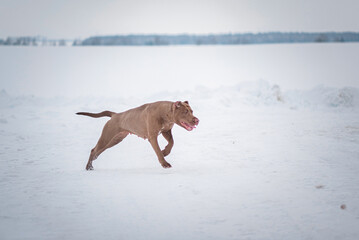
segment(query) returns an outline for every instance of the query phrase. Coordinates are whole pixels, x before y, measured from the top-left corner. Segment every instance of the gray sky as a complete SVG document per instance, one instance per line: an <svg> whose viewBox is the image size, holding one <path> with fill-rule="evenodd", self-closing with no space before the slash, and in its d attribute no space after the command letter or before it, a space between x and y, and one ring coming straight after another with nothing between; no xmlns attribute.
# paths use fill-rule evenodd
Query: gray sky
<svg viewBox="0 0 359 240"><path fill-rule="evenodd" d="M95 35L106 35L136 33L213 33L246 32L286 31L359 31L359 15L357 11L359 7L359 1L353 0L221 0L103 0L0 0L0 37L4 38L8 36L30 36L39 35L51 38L83 38Z"/></svg>

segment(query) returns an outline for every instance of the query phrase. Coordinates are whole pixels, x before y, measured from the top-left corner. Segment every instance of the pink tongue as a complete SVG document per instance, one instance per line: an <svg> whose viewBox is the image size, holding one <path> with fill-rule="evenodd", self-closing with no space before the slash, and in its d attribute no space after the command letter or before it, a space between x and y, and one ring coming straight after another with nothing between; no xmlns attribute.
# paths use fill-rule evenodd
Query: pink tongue
<svg viewBox="0 0 359 240"><path fill-rule="evenodd" d="M190 131L194 129L195 128L196 128L195 124L194 126L190 126L189 124L183 123L182 124L186 129Z"/></svg>

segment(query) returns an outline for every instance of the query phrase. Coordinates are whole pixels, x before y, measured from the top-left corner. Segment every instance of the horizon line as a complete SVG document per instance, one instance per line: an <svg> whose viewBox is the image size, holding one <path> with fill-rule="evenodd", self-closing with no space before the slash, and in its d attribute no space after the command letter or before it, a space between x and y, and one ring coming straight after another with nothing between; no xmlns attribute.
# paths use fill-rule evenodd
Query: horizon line
<svg viewBox="0 0 359 240"><path fill-rule="evenodd" d="M39 34L31 35L9 35L5 37L0 37L0 39L15 38L40 38L48 40L78 40L90 38L95 37L107 37L112 36L110 37L119 36L205 36L236 35L246 35L250 34L255 35L275 33L294 34L318 34L329 33L334 34L332 33L339 34L359 34L359 31L335 31L329 30L331 31L275 31L241 32L221 32L213 33L215 32L209 33L133 33L103 34L99 34L89 35L86 37L48 37L44 35Z"/></svg>

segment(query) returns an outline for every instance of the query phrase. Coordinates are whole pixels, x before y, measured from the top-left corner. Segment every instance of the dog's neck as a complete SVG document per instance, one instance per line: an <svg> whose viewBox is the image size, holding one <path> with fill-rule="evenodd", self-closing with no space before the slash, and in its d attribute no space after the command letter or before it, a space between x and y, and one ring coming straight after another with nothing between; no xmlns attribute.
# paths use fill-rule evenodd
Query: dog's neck
<svg viewBox="0 0 359 240"><path fill-rule="evenodd" d="M169 113L167 115L168 121L171 123L175 123L175 117L174 115L176 107L176 103L175 101L172 105L171 103L171 107Z"/></svg>

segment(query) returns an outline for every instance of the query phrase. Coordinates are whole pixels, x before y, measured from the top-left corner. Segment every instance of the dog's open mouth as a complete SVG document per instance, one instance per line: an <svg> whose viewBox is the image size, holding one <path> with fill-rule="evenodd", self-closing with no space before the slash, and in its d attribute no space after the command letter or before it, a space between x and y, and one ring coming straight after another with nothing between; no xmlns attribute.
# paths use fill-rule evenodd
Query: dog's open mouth
<svg viewBox="0 0 359 240"><path fill-rule="evenodd" d="M195 128L197 127L195 125L191 125L187 123L183 122L181 122L181 124L186 130L191 131Z"/></svg>

